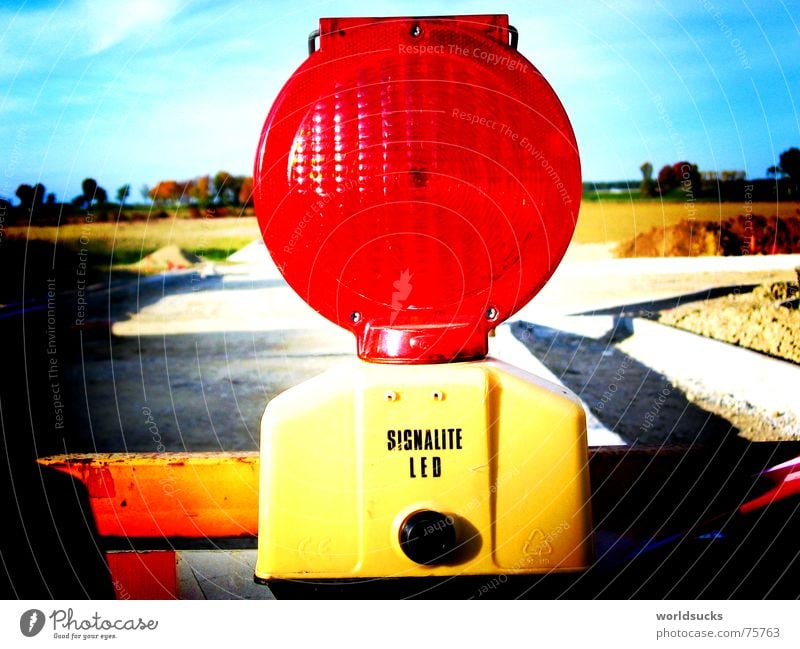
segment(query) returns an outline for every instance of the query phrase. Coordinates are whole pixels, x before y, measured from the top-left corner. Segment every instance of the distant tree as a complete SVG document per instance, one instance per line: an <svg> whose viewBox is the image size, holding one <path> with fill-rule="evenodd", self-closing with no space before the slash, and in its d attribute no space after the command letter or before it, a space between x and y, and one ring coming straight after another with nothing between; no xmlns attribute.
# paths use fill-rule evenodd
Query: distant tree
<svg viewBox="0 0 800 649"><path fill-rule="evenodd" d="M640 187L640 195L644 197L652 195L652 181L653 165L648 161L641 165L640 170L642 172L643 178Z"/></svg>
<svg viewBox="0 0 800 649"><path fill-rule="evenodd" d="M20 201L20 207L24 210L30 210L34 204L35 192L33 187L27 184L20 184L15 193Z"/></svg>
<svg viewBox="0 0 800 649"><path fill-rule="evenodd" d="M47 194L46 201L45 200L46 205L51 206L49 207L55 206L56 202L56 198L55 194L51 192Z"/></svg>
<svg viewBox="0 0 800 649"><path fill-rule="evenodd" d="M20 201L20 211L23 215L27 215L31 220L45 215L43 209L46 192L45 185L38 183L33 186L26 184L19 185L16 191L16 195Z"/></svg>
<svg viewBox="0 0 800 649"><path fill-rule="evenodd" d="M158 205L163 205L170 202L177 202L181 195L178 183L173 180L168 180L164 181L161 181L153 188L149 192L149 197Z"/></svg>
<svg viewBox="0 0 800 649"><path fill-rule="evenodd" d="M230 180L231 176L227 171L219 170L214 177L214 188L217 201L224 203L230 202L225 198L228 196L230 187Z"/></svg>
<svg viewBox="0 0 800 649"><path fill-rule="evenodd" d="M242 186L245 180L245 176L236 176L224 171L219 171L214 177L214 183L216 196L216 200L224 204L234 205L238 205Z"/></svg>
<svg viewBox="0 0 800 649"><path fill-rule="evenodd" d="M228 182L231 200L229 201L233 205L240 205L240 197L243 185L246 179L246 176L231 176Z"/></svg>
<svg viewBox="0 0 800 649"><path fill-rule="evenodd" d="M780 166L774 165L767 168L766 173L769 177L778 178L782 176L783 172Z"/></svg>
<svg viewBox="0 0 800 649"><path fill-rule="evenodd" d="M151 194L150 196L151 191L147 184L143 184L140 188L140 193L143 199L143 200L148 201L146 200L151 200Z"/></svg>
<svg viewBox="0 0 800 649"><path fill-rule="evenodd" d="M189 195L199 206L204 207L210 202L210 176L201 176L190 183L188 190Z"/></svg>
<svg viewBox="0 0 800 649"><path fill-rule="evenodd" d="M101 207L107 202L108 196L106 190L98 185L98 183L92 178L85 178L82 183L82 194L80 203L72 202L84 209L90 210L92 205L96 203Z"/></svg>
<svg viewBox="0 0 800 649"><path fill-rule="evenodd" d="M193 181L190 180L186 181L179 181L175 183L175 194L174 199L176 203L183 204L188 203L191 197L190 192L193 186Z"/></svg>
<svg viewBox="0 0 800 649"><path fill-rule="evenodd" d="M162 180L154 187L148 190L147 196L159 205L169 204L189 204L193 198L196 202L201 203L208 200L209 193L208 186L208 179L204 178L194 180L181 181L169 180Z"/></svg>
<svg viewBox="0 0 800 649"><path fill-rule="evenodd" d="M720 180L723 182L731 182L735 181L744 180L747 174L742 170L724 170L719 173Z"/></svg>
<svg viewBox="0 0 800 649"><path fill-rule="evenodd" d="M125 184L118 188L116 194L116 198L119 203L121 207L124 207L125 201L129 198L131 190L130 184Z"/></svg>
<svg viewBox="0 0 800 649"><path fill-rule="evenodd" d="M667 194L678 186L679 181L679 177L672 165L665 165L660 170L657 177L657 192L662 195Z"/></svg>
<svg viewBox="0 0 800 649"><path fill-rule="evenodd" d="M695 196L699 195L701 188L701 177L697 165L685 161L677 162L672 165L665 165L659 172L657 181L658 191L662 196L679 187L687 194L691 193Z"/></svg>
<svg viewBox="0 0 800 649"><path fill-rule="evenodd" d="M253 202L253 177L245 177L240 188L238 199L240 204L247 207L252 206Z"/></svg>
<svg viewBox="0 0 800 649"><path fill-rule="evenodd" d="M793 147L781 153L779 160L782 172L786 174L796 183L800 183L800 149Z"/></svg>
<svg viewBox="0 0 800 649"><path fill-rule="evenodd" d="M679 179L679 185L685 194L692 194L693 198L699 196L701 189L701 178L697 165L686 161L682 161L674 164L673 166Z"/></svg>
<svg viewBox="0 0 800 649"><path fill-rule="evenodd" d="M98 187L97 182L92 178L87 178L82 181L82 188L85 207L88 209L91 205Z"/></svg>
<svg viewBox="0 0 800 649"><path fill-rule="evenodd" d="M33 188L32 207L37 209L43 205L46 193L46 189L44 185L38 182Z"/></svg>

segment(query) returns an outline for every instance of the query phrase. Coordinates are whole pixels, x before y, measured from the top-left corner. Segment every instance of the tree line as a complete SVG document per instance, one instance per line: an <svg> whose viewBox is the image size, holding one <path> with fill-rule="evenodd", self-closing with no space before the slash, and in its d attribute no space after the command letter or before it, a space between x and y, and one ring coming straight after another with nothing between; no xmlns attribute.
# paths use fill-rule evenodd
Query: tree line
<svg viewBox="0 0 800 649"><path fill-rule="evenodd" d="M201 207L208 207L209 205L252 206L253 178L248 176L233 175L225 171L220 171L212 177L207 175L184 181L167 180L161 181L151 188L143 186L141 192L143 196L151 200L155 205L187 205L192 204Z"/></svg>
<svg viewBox="0 0 800 649"><path fill-rule="evenodd" d="M733 171L713 172L700 173L697 165L688 161L680 161L673 164L663 165L654 181L653 176L654 166L649 162L645 162L640 168L642 175L639 192L643 196L663 196L680 188L685 195L697 198L705 196L726 199L726 193L745 185L745 173ZM770 166L766 171L768 179L748 181L761 199L785 198L796 200L800 193L800 149L793 147L780 154L779 165Z"/></svg>
<svg viewBox="0 0 800 649"><path fill-rule="evenodd" d="M800 197L800 149L793 147L780 154L779 163L766 169L768 179L747 181L749 189L745 189L745 172L700 172L697 165L688 161L681 161L663 166L653 179L654 166L647 161L639 168L643 176L638 190L643 197L664 196L678 189L687 197L694 199L704 197L726 200L739 200L744 189L755 200L789 199L796 200ZM116 208L121 214L131 196L131 184L124 184L115 191L116 203L110 202L108 192L92 178L85 178L81 185L82 193L65 203L57 202L55 194L47 192L43 184L20 184L15 192L20 204L16 207L7 200L0 197L0 210L6 223L25 220L32 223L56 221L76 213L94 210L108 217ZM144 185L139 189L143 199L152 206L160 208L186 206L203 209L212 207L252 207L253 177L219 171L214 176L206 175L183 181L163 180L151 187ZM633 190L636 181L623 181L619 183L586 183L586 191L617 188Z"/></svg>
<svg viewBox="0 0 800 649"><path fill-rule="evenodd" d="M85 178L81 185L82 192L67 202L58 202L54 193L48 193L43 183L18 185L15 193L20 205L14 206L8 199L0 198L0 210L6 223L29 221L33 224L55 222L80 213L95 212L98 217L109 217L128 209L131 197L131 185L127 183L119 187L113 195L117 202L112 202L107 191L94 178ZM146 205L160 208L186 206L194 208L225 207L252 207L253 178L248 176L230 174L226 171L220 171L213 176L207 175L184 181L166 180L156 183L152 188L146 185L142 186L140 192Z"/></svg>

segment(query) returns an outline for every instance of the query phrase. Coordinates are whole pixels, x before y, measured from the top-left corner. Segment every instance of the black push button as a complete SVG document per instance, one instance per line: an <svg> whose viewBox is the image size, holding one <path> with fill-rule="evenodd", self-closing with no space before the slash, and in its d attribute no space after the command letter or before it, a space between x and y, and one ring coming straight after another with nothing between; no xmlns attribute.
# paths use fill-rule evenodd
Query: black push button
<svg viewBox="0 0 800 649"><path fill-rule="evenodd" d="M445 563L456 546L456 533L453 519L440 513L429 510L421 510L408 517L400 529L400 544L403 551L412 561L425 565L433 565Z"/></svg>

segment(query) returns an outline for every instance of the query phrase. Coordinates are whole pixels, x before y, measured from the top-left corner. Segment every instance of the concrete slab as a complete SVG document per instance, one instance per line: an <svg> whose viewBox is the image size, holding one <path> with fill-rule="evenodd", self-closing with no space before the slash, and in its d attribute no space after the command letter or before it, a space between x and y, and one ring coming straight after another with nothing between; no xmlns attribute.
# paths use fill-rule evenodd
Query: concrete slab
<svg viewBox="0 0 800 649"><path fill-rule="evenodd" d="M178 598L184 600L221 600L234 599L265 600L276 599L268 587L254 583L253 576L257 550L183 550L177 552L177 564Z"/></svg>
<svg viewBox="0 0 800 649"><path fill-rule="evenodd" d="M800 380L800 366L739 347L647 320L638 318L633 320L633 334L617 346L625 353L664 374L690 394L723 405L727 402L741 404L742 411L751 415L773 420L776 426L790 436L800 437L800 402L797 397Z"/></svg>
<svg viewBox="0 0 800 649"><path fill-rule="evenodd" d="M615 381L615 397L630 401L645 398L639 389L643 378L639 378L631 384L632 367L637 367L654 376L664 377L666 391L663 399L659 398L653 408L660 413L668 400L675 398L675 388L679 389L687 400L708 411L727 418L749 438L760 439L769 431L783 439L800 436L800 404L795 396L800 381L800 366L726 343L711 339L642 318L621 318L609 315L593 316L574 316L552 315L539 317L533 327L546 327L558 337L582 341L578 359L570 365L570 372L577 371L596 376L603 363L603 357L591 362L591 349L600 345L600 357L620 356L619 364L626 366L628 382ZM584 378L584 385L590 385L593 378ZM552 364L548 353L544 362Z"/></svg>

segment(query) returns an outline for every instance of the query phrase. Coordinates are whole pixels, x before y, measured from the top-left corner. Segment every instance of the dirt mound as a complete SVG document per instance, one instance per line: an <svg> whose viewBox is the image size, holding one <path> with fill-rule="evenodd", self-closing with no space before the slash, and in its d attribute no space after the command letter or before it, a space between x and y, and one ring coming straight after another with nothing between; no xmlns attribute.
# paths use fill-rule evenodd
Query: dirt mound
<svg viewBox="0 0 800 649"><path fill-rule="evenodd" d="M661 313L659 318L661 322L705 336L751 349L800 364L800 310L798 306L798 287L796 283L778 282L760 286L747 294L736 293L720 298L687 304Z"/></svg>
<svg viewBox="0 0 800 649"><path fill-rule="evenodd" d="M196 255L180 249L177 245L171 245L159 249L141 259L140 261L128 267L142 273L151 273L191 268L194 264L204 261Z"/></svg>
<svg viewBox="0 0 800 649"><path fill-rule="evenodd" d="M707 221L685 220L673 225L654 228L620 244L615 252L618 257L711 256L718 255L729 256L763 254L790 254L800 252L800 216L792 216L787 218L771 217L749 214L718 221Z"/></svg>

